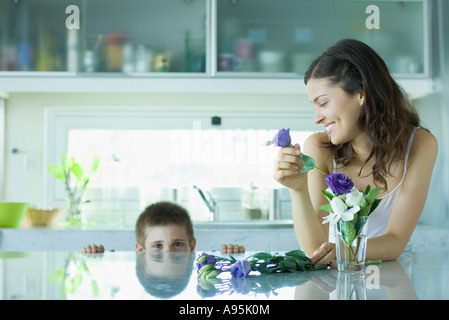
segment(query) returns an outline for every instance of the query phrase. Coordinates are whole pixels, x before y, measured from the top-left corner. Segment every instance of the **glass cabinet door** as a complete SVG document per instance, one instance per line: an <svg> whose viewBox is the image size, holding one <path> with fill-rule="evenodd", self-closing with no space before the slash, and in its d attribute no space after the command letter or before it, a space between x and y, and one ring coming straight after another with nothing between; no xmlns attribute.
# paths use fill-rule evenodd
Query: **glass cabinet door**
<svg viewBox="0 0 449 320"><path fill-rule="evenodd" d="M0 71L33 71L92 73L125 73L129 74L166 73L204 73L206 68L206 24L207 0L42 0L0 0Z"/></svg>
<svg viewBox="0 0 449 320"><path fill-rule="evenodd" d="M352 38L360 40L373 47L386 62L391 72L406 76L427 74L428 68L425 42L427 38L426 1L388 1L336 0L216 0L217 74L222 75L241 73L264 73L268 76L285 75L289 73L293 76L305 73L311 61L327 48L342 38ZM366 8L373 4L380 10L376 13ZM379 23L379 29L371 27L374 21Z"/></svg>

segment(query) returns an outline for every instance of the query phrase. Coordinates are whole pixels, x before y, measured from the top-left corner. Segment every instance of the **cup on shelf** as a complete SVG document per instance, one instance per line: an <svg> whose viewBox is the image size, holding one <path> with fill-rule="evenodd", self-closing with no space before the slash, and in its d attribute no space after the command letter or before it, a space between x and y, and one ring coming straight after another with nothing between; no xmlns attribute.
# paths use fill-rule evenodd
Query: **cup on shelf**
<svg viewBox="0 0 449 320"><path fill-rule="evenodd" d="M258 61L262 72L266 72L270 73L277 72L284 72L285 70L285 58L283 53L276 51L261 51L258 55Z"/></svg>
<svg viewBox="0 0 449 320"><path fill-rule="evenodd" d="M241 64L241 60L231 53L222 53L224 54L220 54L218 61L218 71L234 71L238 70Z"/></svg>

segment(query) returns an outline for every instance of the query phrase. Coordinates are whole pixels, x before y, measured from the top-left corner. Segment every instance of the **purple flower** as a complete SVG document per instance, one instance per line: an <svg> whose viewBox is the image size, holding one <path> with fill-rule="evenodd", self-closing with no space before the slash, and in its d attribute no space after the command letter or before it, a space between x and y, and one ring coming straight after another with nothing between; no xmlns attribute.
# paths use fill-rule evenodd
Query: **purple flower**
<svg viewBox="0 0 449 320"><path fill-rule="evenodd" d="M251 270L250 262L246 260L239 260L231 266L231 275L234 277L242 278L247 276Z"/></svg>
<svg viewBox="0 0 449 320"><path fill-rule="evenodd" d="M344 194L351 192L351 191L354 186L354 185L351 179L343 174L344 173L340 173L336 172L338 173L332 173L328 175L325 179L327 185L329 186L333 193L337 195Z"/></svg>
<svg viewBox="0 0 449 320"><path fill-rule="evenodd" d="M273 144L274 144L279 147L287 147L291 146L291 139L289 131L291 129L282 129L272 138L274 139L270 142Z"/></svg>

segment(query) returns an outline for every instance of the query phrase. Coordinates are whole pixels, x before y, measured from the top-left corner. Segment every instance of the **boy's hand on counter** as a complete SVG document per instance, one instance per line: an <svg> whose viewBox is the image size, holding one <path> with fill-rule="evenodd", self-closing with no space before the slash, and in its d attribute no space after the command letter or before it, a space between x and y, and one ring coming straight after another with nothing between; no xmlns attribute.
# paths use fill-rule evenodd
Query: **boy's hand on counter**
<svg viewBox="0 0 449 320"><path fill-rule="evenodd" d="M104 251L104 246L102 245L98 245L98 246L94 244L95 245L89 245L85 247L84 246L81 250L82 253L103 253Z"/></svg>
<svg viewBox="0 0 449 320"><path fill-rule="evenodd" d="M221 252L224 253L244 253L245 251L245 247L240 245L228 244L229 245L223 244L221 247Z"/></svg>

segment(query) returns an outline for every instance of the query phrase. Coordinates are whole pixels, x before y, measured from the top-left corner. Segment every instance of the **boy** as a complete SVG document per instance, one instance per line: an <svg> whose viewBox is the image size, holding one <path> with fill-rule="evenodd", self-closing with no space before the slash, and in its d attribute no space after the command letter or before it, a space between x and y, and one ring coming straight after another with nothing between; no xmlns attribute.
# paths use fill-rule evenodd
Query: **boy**
<svg viewBox="0 0 449 320"><path fill-rule="evenodd" d="M187 210L175 203L163 201L152 204L145 209L138 218L136 224L136 248L137 252L147 251L152 252L193 252L196 246L196 240L194 236L193 225ZM245 251L244 246L234 245L222 245L221 250L224 253L240 253ZM103 246L90 245L81 249L82 252L89 253L100 253L105 251Z"/></svg>

